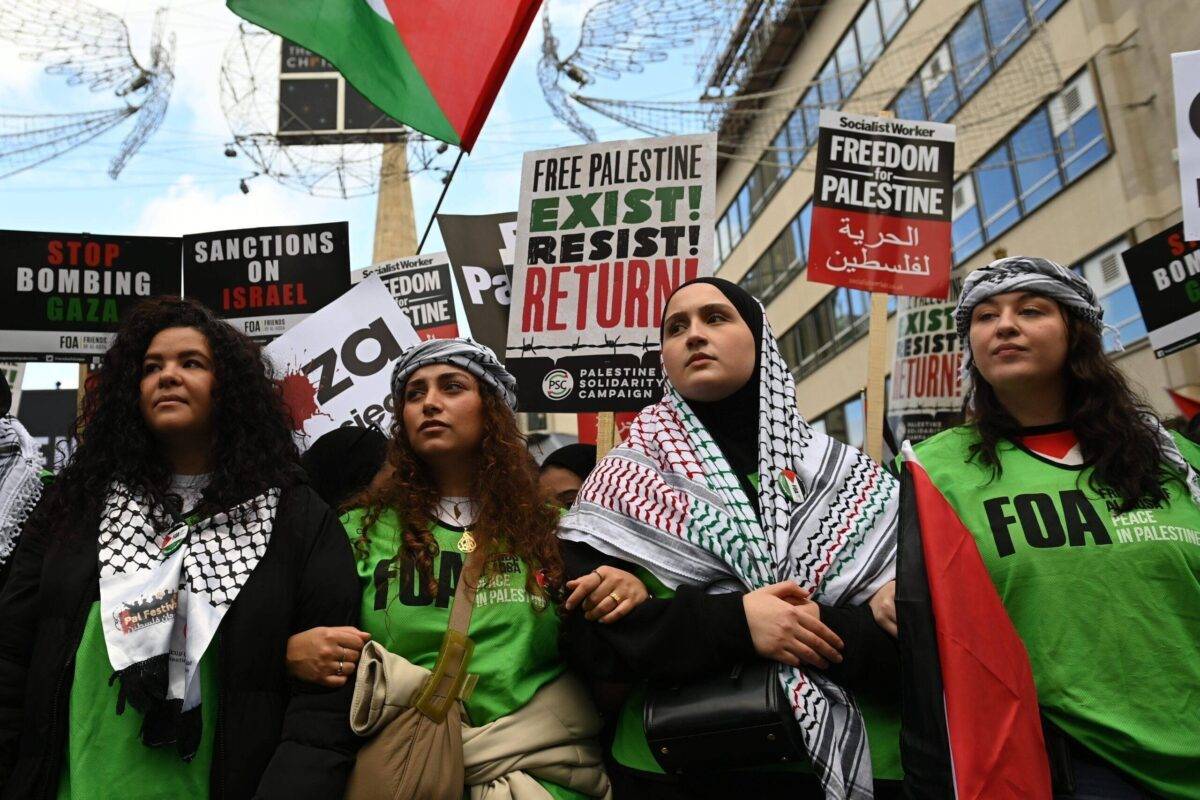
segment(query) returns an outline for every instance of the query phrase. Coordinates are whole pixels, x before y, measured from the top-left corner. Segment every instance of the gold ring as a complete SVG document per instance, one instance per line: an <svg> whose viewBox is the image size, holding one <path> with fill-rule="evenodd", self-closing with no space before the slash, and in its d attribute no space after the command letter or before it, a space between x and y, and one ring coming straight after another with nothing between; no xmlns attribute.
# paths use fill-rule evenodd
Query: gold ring
<svg viewBox="0 0 1200 800"><path fill-rule="evenodd" d="M343 673L343 661L339 658L337 670L335 674L340 677Z"/></svg>
<svg viewBox="0 0 1200 800"><path fill-rule="evenodd" d="M609 597L614 600L614 601L618 606L622 602L622 598L614 591L609 594Z"/></svg>

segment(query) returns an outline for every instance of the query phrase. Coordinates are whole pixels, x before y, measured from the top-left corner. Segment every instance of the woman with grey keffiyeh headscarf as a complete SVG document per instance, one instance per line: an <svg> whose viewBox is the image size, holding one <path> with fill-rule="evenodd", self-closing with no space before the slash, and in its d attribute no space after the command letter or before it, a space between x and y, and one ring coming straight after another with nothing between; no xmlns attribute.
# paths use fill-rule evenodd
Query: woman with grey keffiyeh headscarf
<svg viewBox="0 0 1200 800"><path fill-rule="evenodd" d="M1168 434L1106 354L1104 311L1090 285L1078 274L1042 257L1010 257L992 263L968 275L954 315L965 358L967 423L904 449L905 473L897 596L905 686L904 742L906 778L912 796L1061 797L1200 797L1200 718L1189 698L1200 683L1200 539L1200 448L1181 436Z"/></svg>

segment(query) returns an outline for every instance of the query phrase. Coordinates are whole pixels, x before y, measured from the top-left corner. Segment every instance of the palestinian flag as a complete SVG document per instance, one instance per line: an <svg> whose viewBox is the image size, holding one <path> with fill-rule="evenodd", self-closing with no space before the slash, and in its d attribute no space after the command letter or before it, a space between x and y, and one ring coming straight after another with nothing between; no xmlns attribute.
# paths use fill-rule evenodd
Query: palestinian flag
<svg viewBox="0 0 1200 800"><path fill-rule="evenodd" d="M967 800L1048 800L1052 795L1050 771L1034 680L1025 647L1007 614L970 532L922 467L908 442L903 447L902 495L896 593L903 686L901 748L907 796Z"/></svg>
<svg viewBox="0 0 1200 800"><path fill-rule="evenodd" d="M227 0L228 7L236 14L325 57L363 95L386 114L416 130L470 151L540 4L540 0L490 0L468 4L457 0Z"/></svg>

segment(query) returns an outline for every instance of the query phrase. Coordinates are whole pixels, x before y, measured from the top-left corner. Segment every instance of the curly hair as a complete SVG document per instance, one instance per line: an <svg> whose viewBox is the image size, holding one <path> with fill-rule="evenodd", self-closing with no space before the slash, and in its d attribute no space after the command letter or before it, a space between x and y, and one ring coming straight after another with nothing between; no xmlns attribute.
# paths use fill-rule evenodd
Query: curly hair
<svg viewBox="0 0 1200 800"><path fill-rule="evenodd" d="M156 508L162 506L173 470L142 415L139 404L143 358L153 338L166 328L192 327L204 335L212 351L214 368L212 477L202 496L201 508L208 511L226 510L270 488L292 486L300 477L298 455L280 393L269 377L269 367L258 345L193 300L165 296L144 300L130 312L103 358L102 365L89 379L82 406L71 432L75 448L44 503L48 526L67 531L72 523L98 517L114 478L143 491Z"/></svg>
<svg viewBox="0 0 1200 800"><path fill-rule="evenodd" d="M1064 311L1067 324L1068 348L1065 366L1066 389L1065 398L1066 422L1077 437L1082 457L1093 468L1089 483L1096 492L1110 491L1119 498L1121 512L1130 510L1144 500L1159 503L1166 501L1165 482L1178 478L1167 469L1162 445L1153 422L1153 411L1131 391L1125 378L1104 352L1101 334L1094 326L1071 313ZM970 387L964 397L964 411L968 420L978 431L980 441L971 447L972 456L991 469L995 478L1003 471L996 452L1000 440L1020 437L1021 426L1002 404L995 391L972 362Z"/></svg>
<svg viewBox="0 0 1200 800"><path fill-rule="evenodd" d="M537 466L525 446L525 437L518 429L514 415L498 394L476 383L482 399L483 434L470 494L478 505L478 523L471 531L482 547L497 541L527 565L526 590L531 596L550 597L562 587L564 569L556 534L558 513L539 496ZM403 391L394 397L395 412L390 431L388 461L395 469L392 479L380 489L364 491L352 504L366 508L362 534L365 538L386 509L395 509L401 521L402 532L398 558L411 559L430 594L436 594L437 582L433 575L433 563L440 550L431 529L436 523L433 514L441 495L427 466L409 442L403 419ZM490 558L485 572L494 573L498 563Z"/></svg>

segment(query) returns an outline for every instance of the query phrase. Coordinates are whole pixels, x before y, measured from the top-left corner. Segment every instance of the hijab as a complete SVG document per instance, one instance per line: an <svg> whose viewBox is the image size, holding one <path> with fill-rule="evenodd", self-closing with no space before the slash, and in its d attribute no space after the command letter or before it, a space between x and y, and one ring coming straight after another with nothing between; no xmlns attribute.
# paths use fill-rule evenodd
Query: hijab
<svg viewBox="0 0 1200 800"><path fill-rule="evenodd" d="M347 426L329 431L317 439L301 457L301 463L314 490L335 512L345 502L368 486L385 463L387 440L383 433L374 428Z"/></svg>

